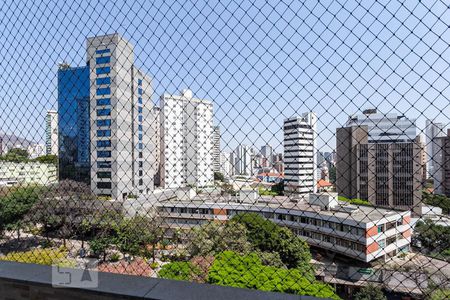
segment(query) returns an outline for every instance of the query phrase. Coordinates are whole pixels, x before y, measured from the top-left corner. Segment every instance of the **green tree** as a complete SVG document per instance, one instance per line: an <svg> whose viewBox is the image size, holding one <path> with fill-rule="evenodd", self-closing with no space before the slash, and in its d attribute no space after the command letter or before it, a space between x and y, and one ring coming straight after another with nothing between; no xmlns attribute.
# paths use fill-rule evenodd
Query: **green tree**
<svg viewBox="0 0 450 300"><path fill-rule="evenodd" d="M190 241L188 246L188 250L191 256L212 256L226 250L232 250L241 253L247 253L251 250L251 246L247 239L247 232L245 226L242 225L235 222L230 222L223 224L216 222L209 222L193 230L190 237Z"/></svg>
<svg viewBox="0 0 450 300"><path fill-rule="evenodd" d="M332 164L330 162L329 167L329 175L330 183L331 183L335 184L336 182L336 167Z"/></svg>
<svg viewBox="0 0 450 300"><path fill-rule="evenodd" d="M131 218L125 219L120 223L117 232L117 245L122 252L131 254L132 255L143 255L148 256L149 251L151 252L151 256L155 262L156 247L158 243L164 239L164 231L161 226L163 221L155 212L149 212L147 216L137 215ZM150 250L147 249L150 245Z"/></svg>
<svg viewBox="0 0 450 300"><path fill-rule="evenodd" d="M159 277L167 279L189 281L193 280L195 276L200 274L201 272L199 268L195 267L192 263L188 262L173 262L168 264L163 265L161 269L158 274Z"/></svg>
<svg viewBox="0 0 450 300"><path fill-rule="evenodd" d="M431 220L426 220L424 221L419 221L415 228L416 233L423 246L429 250L434 253L446 253L450 248L450 227L446 226L437 225Z"/></svg>
<svg viewBox="0 0 450 300"><path fill-rule="evenodd" d="M0 160L14 162L20 163L18 162L27 162L28 160L29 155L27 151L28 150L17 148L12 148L4 155L0 157Z"/></svg>
<svg viewBox="0 0 450 300"><path fill-rule="evenodd" d="M209 271L208 278L209 283L214 284L243 288L257 289L260 290L313 296L322 298L335 299L340 299L335 293L332 287L326 284L318 282L314 278L310 279L304 276L300 270L296 269L289 269L264 266L256 253L252 253L243 256L231 251L224 251L216 256L213 264Z"/></svg>
<svg viewBox="0 0 450 300"><path fill-rule="evenodd" d="M221 194L223 195L228 194L226 195L231 195L233 196L237 194L237 193L234 188L232 184L228 183L224 183L223 185L222 183L221 190L222 188Z"/></svg>
<svg viewBox="0 0 450 300"><path fill-rule="evenodd" d="M438 289L431 293L430 300L437 300L450 299L450 289Z"/></svg>
<svg viewBox="0 0 450 300"><path fill-rule="evenodd" d="M214 180L223 182L224 180L224 175L220 172L214 172Z"/></svg>
<svg viewBox="0 0 450 300"><path fill-rule="evenodd" d="M89 246L94 255L102 258L103 261L105 261L108 248L114 243L115 239L109 236L98 236L88 241Z"/></svg>
<svg viewBox="0 0 450 300"><path fill-rule="evenodd" d="M43 155L45 156L40 156L32 160L40 163L48 164L52 164L57 165L58 163L58 157L55 155Z"/></svg>
<svg viewBox="0 0 450 300"><path fill-rule="evenodd" d="M431 194L425 191L424 191L422 195L423 195L423 201L424 203L429 205L438 207L442 209L443 214L450 214L450 198L443 195Z"/></svg>
<svg viewBox="0 0 450 300"><path fill-rule="evenodd" d="M263 252L275 252L279 253L281 259L288 268L299 268L301 267L305 275L312 276L312 269L310 264L311 256L308 244L303 240L293 234L292 231L287 228L280 226L271 221L267 220L258 214L254 213L245 213L234 216L231 222L236 222L244 225L247 230L247 238L255 250L259 250Z"/></svg>
<svg viewBox="0 0 450 300"><path fill-rule="evenodd" d="M89 222L96 217L113 209L112 204L97 200L95 195L91 191L90 187L83 183L67 180L63 180L58 183L44 188L42 193L39 194L39 199L28 214L27 218L35 224L42 224L46 235L52 233L63 239L64 244L68 238L76 237L85 234L85 227L82 222Z"/></svg>
<svg viewBox="0 0 450 300"><path fill-rule="evenodd" d="M25 217L26 215L38 200L40 195L45 188L38 185L27 185L29 186L12 187L5 195L0 198L0 232L6 229L16 229L19 235L21 227L22 229L26 222L28 223Z"/></svg>
<svg viewBox="0 0 450 300"><path fill-rule="evenodd" d="M271 191L281 196L284 195L284 182L282 181L278 183L273 185L271 188Z"/></svg>
<svg viewBox="0 0 450 300"><path fill-rule="evenodd" d="M354 299L357 300L387 300L387 299L382 290L378 287L371 284L366 285L362 288L355 294Z"/></svg>

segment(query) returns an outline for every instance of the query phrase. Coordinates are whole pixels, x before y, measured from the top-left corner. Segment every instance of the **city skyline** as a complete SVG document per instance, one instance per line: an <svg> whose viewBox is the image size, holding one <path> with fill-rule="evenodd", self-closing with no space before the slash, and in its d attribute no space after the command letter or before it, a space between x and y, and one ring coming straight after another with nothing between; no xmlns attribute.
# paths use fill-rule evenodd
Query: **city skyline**
<svg viewBox="0 0 450 300"><path fill-rule="evenodd" d="M415 79L421 75L435 72L434 68L442 69L441 79L447 78L450 71L443 66L431 66L423 63L431 53L442 53L445 49L441 44L427 43L432 37L430 32L420 32L422 43L414 43L413 38L405 39L404 44L412 49L399 55L393 51L397 42L394 35L385 30L379 37L386 45L376 44L376 49L382 51L385 65L398 66L393 70L380 68L382 64L369 48L362 45L351 48L366 61L355 61L354 54L321 44L339 36L338 31L345 24L347 28L355 25L356 19L340 19L336 29L325 34L324 29L313 21L306 21L301 14L293 14L297 10L304 13L315 12L320 7L290 7L286 12L291 21L273 27L263 27L269 32L277 32L277 26L284 26L291 29L274 41L288 56L278 61L290 62L292 71L285 73L286 66L278 63L275 58L270 61L258 60L264 53L264 36L256 32L218 32L218 38L224 41L221 48L207 48L214 36L210 35L214 22L229 17L230 26L242 21L246 25L261 17L257 11L250 10L245 18L237 20L229 13L250 7L248 3L229 3L226 10L221 4L217 9L223 14L208 21L201 14L195 18L186 13L196 5L188 2L178 6L183 20L192 26L192 31L186 32L187 36L181 37L170 23L173 12L162 5L158 8L162 13L153 20L145 19L146 26L131 36L125 29L141 19L123 16L117 19L109 19L111 26L103 29L93 22L82 28L73 27L74 32L69 38L56 31L49 31L45 34L38 30L39 20L45 19L50 10L36 11L33 19L26 18L21 9L16 17L26 23L33 24L25 37L29 46L35 43L43 46L36 54L41 59L33 60L27 56L27 47L5 52L5 72L11 75L1 80L0 99L0 109L11 110L12 114L0 118L0 129L7 133L13 133L14 129L24 127L20 135L25 138L40 137L43 144L45 128L42 124L47 110L56 109L56 75L58 62L67 61L72 65L80 65L86 60L83 51L84 39L79 38L115 32L121 33L136 46L136 53L150 53L154 55L142 57L135 63L146 72L153 75L155 92L152 101L157 105L158 97L165 92L174 93L185 88L193 90L197 98L212 99L218 109L213 123L227 129L222 131L222 144L234 149L237 145L235 139L259 148L267 142L280 152L282 130L274 124L282 124L285 110L290 109L293 115L308 111L315 111L319 119L319 131L318 148L326 151L334 148L333 134L336 128L343 125L348 116L344 111L355 113L376 106L382 113L395 112L417 119L417 127L425 133L425 119L433 119L446 125L450 124L447 101L450 97L446 80L430 83ZM405 11L395 16L416 25L415 15L426 15L428 22L442 24L432 13L437 9L418 4L413 8L405 4L411 11ZM322 72L329 74L350 72L352 80L361 87L357 89L339 76L322 77L315 69L334 54L342 54L335 64L327 63L321 68ZM80 8L68 12L66 7L57 12L62 16L87 13L94 17L89 22L99 15L101 5L84 11ZM239 52L248 53L247 45L238 38L242 34L254 38L255 53L246 58L238 56ZM43 85L26 87L19 94L7 87L21 86L19 81L37 77ZM36 109L33 114L24 110L24 117L30 122L24 123L11 118L22 106L33 105ZM383 18L374 24L372 15L360 23L366 27L384 28ZM300 42L299 50L286 43L287 36L295 28L295 36ZM377 14L392 15L397 9L373 4ZM425 46L433 50L424 54L419 68L413 53L422 51ZM14 69L13 65L23 60L31 69ZM72 24L69 18L60 17L57 21L62 27ZM5 45L13 44L6 37L15 36L5 34L0 40ZM433 101L433 105L426 108L420 103ZM322 49L323 58L311 49ZM395 85L389 86L383 78L389 78ZM266 115L270 122L265 122L258 117ZM273 80L270 88L263 85L269 80ZM230 51L235 61L225 57ZM322 38L315 43L313 36L317 38L323 32ZM41 49L56 49L45 54ZM409 74L402 79L398 77L399 73ZM14 103L7 103L10 96L15 99ZM305 63L310 66L305 70L300 67ZM363 38L363 33L355 33L356 37ZM247 76L238 69L250 71ZM190 40L196 41L196 47L190 44ZM117 1L116 6L124 5L122 1ZM224 39L231 33L231 41ZM151 39L144 43L139 41L147 38ZM347 60L354 63L350 69ZM192 62L205 62L198 66ZM311 37L300 32L310 32ZM70 48L60 47L70 43ZM450 44L450 37L443 37ZM313 30L305 30L309 24ZM401 26L402 32L409 29ZM259 61L257 69L253 64ZM230 78L236 73L237 79ZM140 7L137 2L133 7Z"/></svg>

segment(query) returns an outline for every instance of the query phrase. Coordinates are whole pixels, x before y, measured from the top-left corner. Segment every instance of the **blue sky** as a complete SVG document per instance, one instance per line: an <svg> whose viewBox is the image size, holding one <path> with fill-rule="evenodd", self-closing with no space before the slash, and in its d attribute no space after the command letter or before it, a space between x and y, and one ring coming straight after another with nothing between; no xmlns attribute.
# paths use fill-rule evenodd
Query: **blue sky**
<svg viewBox="0 0 450 300"><path fill-rule="evenodd" d="M253 144L256 148L268 143L282 151L281 125L284 118L308 111L315 111L319 118L319 145L323 151L333 148L335 129L346 121L348 115L357 113L367 108L376 107L383 113L396 112L418 120L417 125L423 130L426 118L436 119L448 125L450 112L450 29L450 9L443 1L376 1L280 1L276 6L260 1L139 1L127 5L122 1L76 1L65 4L61 1L7 1L0 8L0 130L36 140L42 141L44 134L44 118L46 110L57 108L57 62L66 61L73 65L83 65L85 60L85 39L89 36L118 32L134 44L137 65L153 77L154 103L163 92L175 93L184 88L191 88L197 97L214 100L215 106L215 121L222 128L222 148L233 148L239 143Z"/></svg>

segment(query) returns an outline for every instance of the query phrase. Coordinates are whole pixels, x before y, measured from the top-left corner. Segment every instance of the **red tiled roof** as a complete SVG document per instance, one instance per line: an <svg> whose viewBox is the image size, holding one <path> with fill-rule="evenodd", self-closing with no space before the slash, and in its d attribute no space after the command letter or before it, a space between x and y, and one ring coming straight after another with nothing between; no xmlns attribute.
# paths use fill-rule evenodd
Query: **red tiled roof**
<svg viewBox="0 0 450 300"><path fill-rule="evenodd" d="M318 179L317 186L320 187L329 187L333 186L333 184L329 182L322 179L320 179L319 181Z"/></svg>

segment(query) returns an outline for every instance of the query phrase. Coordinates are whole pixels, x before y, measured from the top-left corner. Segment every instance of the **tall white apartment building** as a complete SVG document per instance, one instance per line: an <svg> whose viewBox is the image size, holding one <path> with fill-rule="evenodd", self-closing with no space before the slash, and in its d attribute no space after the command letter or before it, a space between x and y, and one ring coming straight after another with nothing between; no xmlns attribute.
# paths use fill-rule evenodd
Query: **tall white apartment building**
<svg viewBox="0 0 450 300"><path fill-rule="evenodd" d="M285 175L284 179L285 185L285 192L293 194L306 195L317 191L317 158L316 154L317 126L317 118L314 112L305 113L301 116L292 117L285 120L283 129L284 131L284 155Z"/></svg>
<svg viewBox="0 0 450 300"><path fill-rule="evenodd" d="M165 94L160 98L161 116L161 185L166 188L174 188L192 185L199 187L208 185L213 183L213 105L211 101L193 97L192 91L186 89L181 92L181 96Z"/></svg>
<svg viewBox="0 0 450 300"><path fill-rule="evenodd" d="M226 178L230 178L233 174L234 176L232 159L233 158L232 154L228 152L221 152L220 155L220 171L224 176Z"/></svg>
<svg viewBox="0 0 450 300"><path fill-rule="evenodd" d="M152 124L155 118L151 99L152 91L150 78L134 66L134 50L132 45L118 34L92 37L87 40L87 60L90 70L90 133L91 165L91 187L94 193L98 195L110 196L114 199L123 200L130 194L146 193L153 190L153 182L155 171L155 160L152 156L156 149L151 137L155 134L152 130Z"/></svg>
<svg viewBox="0 0 450 300"><path fill-rule="evenodd" d="M234 171L235 175L244 175L251 176L253 172L253 168L252 151L251 147L246 145L238 145L235 150L233 155L234 161Z"/></svg>
<svg viewBox="0 0 450 300"><path fill-rule="evenodd" d="M272 167L273 163L273 150L272 146L268 145L265 145L261 147L261 151L260 152L262 156L262 160L261 165L263 167Z"/></svg>
<svg viewBox="0 0 450 300"><path fill-rule="evenodd" d="M45 120L46 122L46 154L49 155L58 155L58 115L57 111L51 110L50 109L47 113Z"/></svg>
<svg viewBox="0 0 450 300"><path fill-rule="evenodd" d="M220 172L220 165L221 167L220 160L220 137L221 139L220 131L220 127L218 126L214 126L213 129L213 133L212 137L213 143L213 153L212 151L213 159L213 171L216 172Z"/></svg>
<svg viewBox="0 0 450 300"><path fill-rule="evenodd" d="M426 163L427 169L427 176L434 178L436 173L440 171L436 168L439 168L439 159L438 157L441 150L441 146L437 138L445 136L445 125L441 123L436 122L432 120L426 120L426 131L425 133L426 137L425 141L426 143L427 165Z"/></svg>

